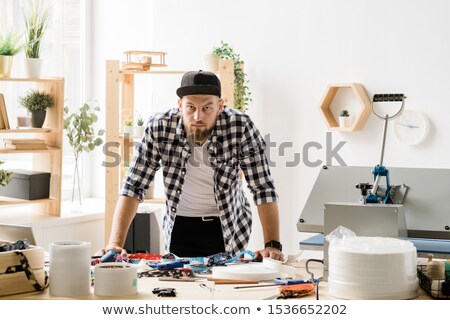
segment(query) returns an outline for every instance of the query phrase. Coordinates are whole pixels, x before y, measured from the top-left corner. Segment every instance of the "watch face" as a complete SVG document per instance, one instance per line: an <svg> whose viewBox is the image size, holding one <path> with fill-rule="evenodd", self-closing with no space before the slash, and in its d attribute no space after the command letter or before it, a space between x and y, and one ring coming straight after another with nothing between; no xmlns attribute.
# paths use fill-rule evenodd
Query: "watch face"
<svg viewBox="0 0 450 320"><path fill-rule="evenodd" d="M397 138L403 143L407 145L415 145L420 143L425 140L429 132L429 123L428 119L424 114L420 112L415 110L410 110L408 109L403 111L401 115L394 121L394 131Z"/></svg>

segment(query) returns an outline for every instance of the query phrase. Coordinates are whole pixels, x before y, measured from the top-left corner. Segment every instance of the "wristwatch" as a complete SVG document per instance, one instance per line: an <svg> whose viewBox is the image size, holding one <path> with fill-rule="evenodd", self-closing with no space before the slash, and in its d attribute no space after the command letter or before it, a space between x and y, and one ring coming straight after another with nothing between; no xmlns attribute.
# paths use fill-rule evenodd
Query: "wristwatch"
<svg viewBox="0 0 450 320"><path fill-rule="evenodd" d="M265 248L269 247L278 249L278 250L282 251L282 245L279 241L273 240L270 241L266 243L265 244Z"/></svg>

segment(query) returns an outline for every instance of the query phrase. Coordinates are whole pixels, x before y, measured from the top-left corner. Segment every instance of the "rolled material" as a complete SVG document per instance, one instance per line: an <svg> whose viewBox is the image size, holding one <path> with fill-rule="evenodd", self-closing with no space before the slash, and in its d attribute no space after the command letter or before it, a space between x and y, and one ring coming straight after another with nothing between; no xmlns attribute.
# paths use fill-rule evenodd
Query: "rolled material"
<svg viewBox="0 0 450 320"><path fill-rule="evenodd" d="M269 280L279 277L283 278L288 277L295 277L295 268L284 265L279 261L269 258L264 258L262 263L251 263L223 266L217 266L212 268L212 276L215 278L227 279L248 280L258 281Z"/></svg>
<svg viewBox="0 0 450 320"><path fill-rule="evenodd" d="M418 296L418 283L416 267L417 252L412 242L391 238L369 237L349 237L344 240L329 245L329 291L332 296L344 299L409 299Z"/></svg>
<svg viewBox="0 0 450 320"><path fill-rule="evenodd" d="M110 263L97 264L95 267L94 289L95 295L104 296L125 296L134 295L138 293L137 280L137 266L130 264L114 262Z"/></svg>
<svg viewBox="0 0 450 320"><path fill-rule="evenodd" d="M68 297L86 295L90 293L90 242L70 241L59 241L50 244L50 268L49 272L50 290L50 294L56 296L63 296Z"/></svg>

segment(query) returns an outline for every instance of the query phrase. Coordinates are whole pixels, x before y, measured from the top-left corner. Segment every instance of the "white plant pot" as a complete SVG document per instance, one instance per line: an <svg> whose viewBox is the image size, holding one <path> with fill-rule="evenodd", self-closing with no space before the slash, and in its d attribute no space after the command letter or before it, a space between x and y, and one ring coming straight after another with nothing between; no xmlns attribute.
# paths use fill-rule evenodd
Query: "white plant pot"
<svg viewBox="0 0 450 320"><path fill-rule="evenodd" d="M25 58L25 69L27 77L32 78L39 78L41 75L42 66L43 62L43 59L39 58Z"/></svg>
<svg viewBox="0 0 450 320"><path fill-rule="evenodd" d="M135 138L139 138L139 139L143 137L145 129L145 127L143 126L135 126L134 129L135 134Z"/></svg>
<svg viewBox="0 0 450 320"><path fill-rule="evenodd" d="M133 135L133 126L123 126L123 132L124 134L128 134L129 136Z"/></svg>
<svg viewBox="0 0 450 320"><path fill-rule="evenodd" d="M350 117L346 116L348 117L339 116L339 126L342 128L350 127Z"/></svg>
<svg viewBox="0 0 450 320"><path fill-rule="evenodd" d="M10 77L11 69L12 68L13 56L10 56L0 55L0 78L5 77Z"/></svg>
<svg viewBox="0 0 450 320"><path fill-rule="evenodd" d="M217 72L219 69L219 59L218 55L214 54L206 54L204 57L204 70L213 72Z"/></svg>

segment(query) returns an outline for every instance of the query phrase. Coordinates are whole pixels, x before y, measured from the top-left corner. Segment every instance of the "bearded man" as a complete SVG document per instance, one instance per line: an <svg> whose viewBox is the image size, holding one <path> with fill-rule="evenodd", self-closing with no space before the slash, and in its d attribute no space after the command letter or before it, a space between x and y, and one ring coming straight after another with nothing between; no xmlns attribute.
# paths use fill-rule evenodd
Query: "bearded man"
<svg viewBox="0 0 450 320"><path fill-rule="evenodd" d="M181 85L176 92L179 98L178 107L161 114L153 115L148 121L144 137L137 148L123 184L115 211L109 244L98 253L103 254L111 249L124 254L123 247L128 229L135 215L139 202L143 201L146 191L154 178L156 171L162 168L163 172L166 198L166 209L163 220L165 250L181 257L191 257L206 256L222 252L237 255L246 248L250 237L252 222L252 215L249 203L244 194L241 176L242 172L256 204L262 227L265 247L255 252L257 257L268 257L279 260L283 260L282 248L279 237L279 215L277 201L277 196L265 153L266 145L261 135L248 115L226 106L221 98L221 86L218 77L213 73L200 70L188 72L182 76Z"/></svg>

